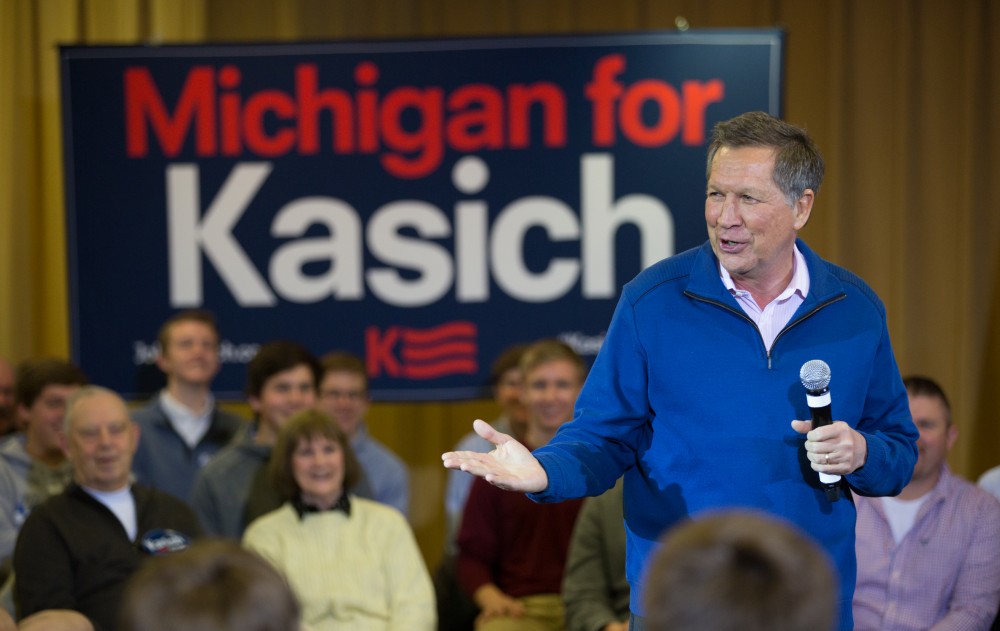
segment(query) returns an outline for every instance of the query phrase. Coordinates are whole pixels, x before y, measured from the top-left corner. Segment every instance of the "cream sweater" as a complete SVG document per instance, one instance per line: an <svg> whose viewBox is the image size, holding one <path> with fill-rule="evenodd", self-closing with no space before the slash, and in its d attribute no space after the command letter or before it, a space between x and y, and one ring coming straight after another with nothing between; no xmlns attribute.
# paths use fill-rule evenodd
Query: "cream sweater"
<svg viewBox="0 0 1000 631"><path fill-rule="evenodd" d="M410 527L402 515L396 509L361 498L351 497L351 515L338 511L307 513L302 520L289 502L253 522L246 531L243 542L246 547L259 553L284 573L303 607L303 623L313 630L350 629L357 631L433 631L436 627L436 606L432 583Z"/></svg>

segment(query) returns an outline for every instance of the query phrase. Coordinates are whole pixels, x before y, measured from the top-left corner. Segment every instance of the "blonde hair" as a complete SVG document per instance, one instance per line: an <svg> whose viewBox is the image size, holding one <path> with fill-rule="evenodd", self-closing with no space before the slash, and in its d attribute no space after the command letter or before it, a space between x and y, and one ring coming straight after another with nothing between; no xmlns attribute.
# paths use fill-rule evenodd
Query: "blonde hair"
<svg viewBox="0 0 1000 631"><path fill-rule="evenodd" d="M586 379L587 367L578 353L566 343L556 339L543 339L531 344L522 354L519 364L520 372L525 376L533 370L544 364L559 360L567 361L574 365L577 369L581 383Z"/></svg>

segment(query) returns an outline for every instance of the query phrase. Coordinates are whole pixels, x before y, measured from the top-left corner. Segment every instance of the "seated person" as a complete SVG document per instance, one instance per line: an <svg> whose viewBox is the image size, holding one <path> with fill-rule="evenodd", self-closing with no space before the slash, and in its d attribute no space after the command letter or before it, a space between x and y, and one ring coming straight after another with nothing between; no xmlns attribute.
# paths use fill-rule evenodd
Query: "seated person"
<svg viewBox="0 0 1000 631"><path fill-rule="evenodd" d="M439 631L464 631L471 628L478 612L475 604L458 584L456 571L457 551L455 539L474 476L459 469L448 470L444 503L446 519L446 546L445 553L433 577L438 605ZM494 400L500 409L500 416L493 421L492 425L497 431L511 434L518 440L523 440L527 425L527 411L521 399L522 389L519 361L527 345L517 344L504 350L492 364L489 381ZM484 453L491 451L495 446L472 431L463 436L456 445L454 451L473 451Z"/></svg>
<svg viewBox="0 0 1000 631"><path fill-rule="evenodd" d="M987 629L996 616L1000 597L1000 504L992 495L952 473L947 465L947 456L959 433L944 390L930 378L912 375L903 379L913 420L919 432L918 455L911 480L896 497L856 497L857 519L856 527L857 585L853 600L855 630L903 631L921 629Z"/></svg>
<svg viewBox="0 0 1000 631"><path fill-rule="evenodd" d="M4 437L19 430L17 418L14 393L15 375L14 370L10 363L0 356L0 437Z"/></svg>
<svg viewBox="0 0 1000 631"><path fill-rule="evenodd" d="M762 513L732 511L705 516L679 525L665 534L647 569L643 598L646 628L658 631L685 631L705 629L715 631L822 631L835 628L837 588L830 559L818 545L789 524Z"/></svg>
<svg viewBox="0 0 1000 631"><path fill-rule="evenodd" d="M492 425L498 431L512 435L517 440L523 440L528 421L527 412L522 400L522 380L519 363L526 346L518 344L506 349L491 365L490 384L494 400L501 410L500 416L493 421ZM474 476L459 469L448 470L448 477L445 498L445 508L447 524L447 540L449 549L454 548L454 538L461 519ZM494 445L481 437L473 431L463 436L456 445L453 451L474 451L485 453L494 450Z"/></svg>
<svg viewBox="0 0 1000 631"><path fill-rule="evenodd" d="M160 351L156 361L158 367L166 376L166 387L145 406L133 412L133 418L141 429L141 438L133 465L137 482L161 489L188 502L196 475L214 454L230 442L246 424L240 417L218 408L211 392L211 384L220 367L219 349L220 339L214 316L206 311L190 310L177 313L161 327L158 338Z"/></svg>
<svg viewBox="0 0 1000 631"><path fill-rule="evenodd" d="M366 489L354 488L354 494L391 505L407 516L410 502L409 473L404 462L386 446L369 435L365 420L370 404L369 382L364 363L361 358L349 353L339 351L330 353L322 358L323 375L320 381L317 408L335 420L347 437L355 454L366 484Z"/></svg>
<svg viewBox="0 0 1000 631"><path fill-rule="evenodd" d="M430 631L436 628L435 600L430 578L410 527L401 513L393 507L348 494L360 471L348 439L334 420L318 410L306 410L293 416L281 430L269 464L277 490L287 501L283 506L251 523L244 536L244 545L272 562L288 579L303 608L303 623L313 631L348 629L355 631Z"/></svg>
<svg viewBox="0 0 1000 631"><path fill-rule="evenodd" d="M234 542L215 540L195 543L188 549L177 554L151 560L131 578L125 590L118 631L298 631L300 627L300 607L287 582L268 562Z"/></svg>
<svg viewBox="0 0 1000 631"><path fill-rule="evenodd" d="M192 495L192 505L209 535L239 540L250 521L279 507L282 501L271 484L266 465L280 430L290 417L302 410L313 407L316 399L316 390L321 371L318 360L302 345L290 341L275 341L262 345L247 367L247 396L255 417L253 426L240 434L236 441L220 450L197 475Z"/></svg>
<svg viewBox="0 0 1000 631"><path fill-rule="evenodd" d="M0 455L23 479L27 479L31 470L37 462L55 470L65 467L66 459L60 443L60 438L67 399L81 386L87 384L87 378L81 369L71 362L56 358L41 358L24 361L18 368L15 396L18 413L26 422L24 431L11 436L0 443Z"/></svg>
<svg viewBox="0 0 1000 631"><path fill-rule="evenodd" d="M561 589L570 538L582 499L550 504L538 504L519 493L509 493L476 477L469 495L457 539L459 549L457 566L458 582L481 609L476 625L478 631L562 630L565 623ZM585 378L585 364L572 348L557 340L544 340L533 344L525 351L520 363L525 402L529 418L524 444L531 450L545 445L563 424L572 420L575 402ZM475 425L495 432L480 420Z"/></svg>
<svg viewBox="0 0 1000 631"><path fill-rule="evenodd" d="M626 539L623 511L623 478L619 478L614 487L599 496L585 500L574 529L563 584L563 597L566 609L567 631L629 631L629 617L630 589L626 576Z"/></svg>
<svg viewBox="0 0 1000 631"><path fill-rule="evenodd" d="M33 510L21 528L14 554L14 598L19 618L52 609L70 609L85 615L97 631L114 631L123 586L145 557L169 553L184 548L191 538L200 534L196 516L186 504L169 494L130 482L132 460L138 440L138 429L130 419L125 403L115 392L96 386L86 386L77 391L67 403L65 437L67 456L72 465L74 480L62 493L51 497Z"/></svg>
<svg viewBox="0 0 1000 631"><path fill-rule="evenodd" d="M26 422L25 430L6 439L0 447L0 560L4 560L0 574L7 574L19 529L32 509L50 496L60 493L72 479L72 467L66 460L62 440L66 400L80 387L88 382L81 368L65 360L53 358L27 360L19 366L15 392L16 405L19 413Z"/></svg>
<svg viewBox="0 0 1000 631"><path fill-rule="evenodd" d="M979 487L990 493L1000 501L1000 466L996 466L983 473L979 478L977 483Z"/></svg>

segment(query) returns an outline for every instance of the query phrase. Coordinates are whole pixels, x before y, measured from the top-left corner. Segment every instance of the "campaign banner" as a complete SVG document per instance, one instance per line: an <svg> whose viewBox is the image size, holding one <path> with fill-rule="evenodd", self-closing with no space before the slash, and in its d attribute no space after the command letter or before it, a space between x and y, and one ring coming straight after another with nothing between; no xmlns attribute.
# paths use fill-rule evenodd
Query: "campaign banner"
<svg viewBox="0 0 1000 631"><path fill-rule="evenodd" d="M155 366L157 331L164 320L181 309L212 310L221 327L223 367L214 386L220 399L241 399L248 362L261 344L278 339L298 340L319 355L338 348L364 356L375 400L443 400L483 396L492 360L509 344L557 336L591 359L598 351L622 286L646 266L704 241L705 152L713 124L752 109L781 115L784 34L776 29L542 37L276 44L74 47L61 48L72 354L93 381L135 398L148 396L164 383Z"/></svg>

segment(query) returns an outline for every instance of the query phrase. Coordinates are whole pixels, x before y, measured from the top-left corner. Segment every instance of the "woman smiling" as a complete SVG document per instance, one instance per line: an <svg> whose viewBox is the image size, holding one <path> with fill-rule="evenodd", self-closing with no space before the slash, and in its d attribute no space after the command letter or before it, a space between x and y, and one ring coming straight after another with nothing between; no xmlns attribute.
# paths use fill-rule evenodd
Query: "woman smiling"
<svg viewBox="0 0 1000 631"><path fill-rule="evenodd" d="M312 408L294 415L282 429L269 463L276 487L287 501L283 506L251 523L244 536L244 545L260 553L286 575L303 607L303 622L315 631L337 628L365 631L430 630L436 627L436 614L432 584L413 535L404 517L396 509L348 494L360 476L360 468L343 433L330 417Z"/></svg>

